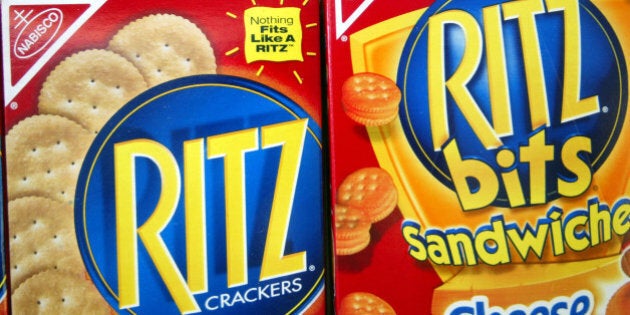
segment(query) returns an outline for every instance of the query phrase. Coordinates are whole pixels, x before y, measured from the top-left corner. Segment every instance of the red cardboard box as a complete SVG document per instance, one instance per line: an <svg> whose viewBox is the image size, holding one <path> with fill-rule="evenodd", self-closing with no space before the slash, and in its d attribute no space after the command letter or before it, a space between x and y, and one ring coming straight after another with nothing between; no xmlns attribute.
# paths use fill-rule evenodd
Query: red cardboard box
<svg viewBox="0 0 630 315"><path fill-rule="evenodd" d="M0 308L0 314L8 314L7 289L7 282L6 255L7 253L5 244L4 223L5 222L4 211L0 211L0 240L2 240L0 243ZM0 198L0 202L4 200L4 195L2 194ZM4 171L0 171L0 176L3 176ZM2 209L4 209L4 202L2 202ZM2 154L2 159L4 159L4 154Z"/></svg>
<svg viewBox="0 0 630 315"><path fill-rule="evenodd" d="M11 308L14 314L181 314L324 313L326 261L322 162L321 13L318 1L195 1L54 0L50 1L2 1L4 112L10 277L9 287Z"/></svg>
<svg viewBox="0 0 630 315"><path fill-rule="evenodd" d="M330 118L331 194L335 224L334 291L336 312L349 315L364 308L380 309L382 314L624 314L630 305L630 280L627 245L630 222L628 179L628 62L630 58L630 25L622 16L630 7L628 1L453 1L328 1L326 7Z"/></svg>

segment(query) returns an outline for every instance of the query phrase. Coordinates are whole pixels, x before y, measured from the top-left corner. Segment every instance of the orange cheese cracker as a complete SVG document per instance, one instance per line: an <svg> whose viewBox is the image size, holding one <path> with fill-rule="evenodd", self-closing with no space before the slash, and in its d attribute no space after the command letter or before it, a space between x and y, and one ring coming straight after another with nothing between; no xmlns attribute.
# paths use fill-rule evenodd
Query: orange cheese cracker
<svg viewBox="0 0 630 315"><path fill-rule="evenodd" d="M384 169L373 167L360 169L347 176L342 182L338 189L337 202L342 205L356 207L364 210L372 222L376 222L381 220L388 216L395 208L397 203L397 191L389 174Z"/></svg>
<svg viewBox="0 0 630 315"><path fill-rule="evenodd" d="M339 311L339 315L392 315L396 314L395 310L385 301L379 297L373 294L365 292L355 292L349 294L342 299Z"/></svg>
<svg viewBox="0 0 630 315"><path fill-rule="evenodd" d="M375 126L387 124L397 117L399 104L401 97L401 92L394 82L388 78L378 74L365 72L353 75L345 81L342 87L342 103L344 110L349 117L359 123L368 126Z"/></svg>
<svg viewBox="0 0 630 315"><path fill-rule="evenodd" d="M336 253L339 255L351 255L359 252L368 246L371 238L370 233L371 223L366 213L362 210L358 208L350 206L337 205L335 208L335 231Z"/></svg>
<svg viewBox="0 0 630 315"><path fill-rule="evenodd" d="M606 308L606 315L625 315L630 309L630 282L628 282L619 289L612 297L609 301Z"/></svg>
<svg viewBox="0 0 630 315"><path fill-rule="evenodd" d="M630 277L630 249L627 249L621 256L621 263L620 261L621 267L622 269L627 276Z"/></svg>

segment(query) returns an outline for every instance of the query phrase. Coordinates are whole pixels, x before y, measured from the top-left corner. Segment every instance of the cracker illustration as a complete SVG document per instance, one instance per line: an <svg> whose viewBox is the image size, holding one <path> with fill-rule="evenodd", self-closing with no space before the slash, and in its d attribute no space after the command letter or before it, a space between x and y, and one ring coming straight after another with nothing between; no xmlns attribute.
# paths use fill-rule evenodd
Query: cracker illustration
<svg viewBox="0 0 630 315"><path fill-rule="evenodd" d="M339 311L339 315L395 315L396 313L394 309L385 301L379 297L373 294L365 292L356 292L349 294L342 299Z"/></svg>
<svg viewBox="0 0 630 315"><path fill-rule="evenodd" d="M371 223L369 218L365 212L358 208L339 205L335 205L335 251L337 255L351 255L359 252L364 249L369 245L371 238L370 233Z"/></svg>
<svg viewBox="0 0 630 315"><path fill-rule="evenodd" d="M621 256L621 267L624 273L629 277L630 277L630 249L628 249L624 251L624 252Z"/></svg>
<svg viewBox="0 0 630 315"><path fill-rule="evenodd" d="M613 295L609 301L608 301L605 314L608 315L623 315L628 314L628 310L630 309L630 281L619 288Z"/></svg>
<svg viewBox="0 0 630 315"><path fill-rule="evenodd" d="M6 158L7 168L11 171L7 177L8 200L31 195L42 196L69 203L73 203L76 184L82 161L94 135L77 123L67 118L54 115L35 115L22 120L9 131L6 137Z"/></svg>
<svg viewBox="0 0 630 315"><path fill-rule="evenodd" d="M359 123L366 126L378 126L387 124L397 117L401 94L400 90L392 80L379 74L366 72L356 74L347 79L342 86L342 106L345 112L350 118Z"/></svg>
<svg viewBox="0 0 630 315"><path fill-rule="evenodd" d="M216 61L213 49L205 34L194 24L188 20L179 16L167 14L158 14L145 17L132 22L121 29L112 39L109 44L109 49L124 56L134 64L141 72L151 87L152 86L179 77L198 74L216 74Z"/></svg>
<svg viewBox="0 0 630 315"><path fill-rule="evenodd" d="M63 60L48 76L40 92L38 105L40 114L55 114L69 118L80 124L93 133L97 133L111 116L132 98L141 92L146 90L148 86L143 77L135 66L122 56L110 51L93 49L79 52Z"/></svg>
<svg viewBox="0 0 630 315"><path fill-rule="evenodd" d="M347 176L339 186L338 190L337 199L338 204L362 209L366 212L371 222L377 222L388 216L396 208L398 197L396 188L391 177L385 170L375 167L369 167L360 169Z"/></svg>
<svg viewBox="0 0 630 315"><path fill-rule="evenodd" d="M11 288L15 289L26 279L38 273L48 269L59 269L83 275L85 270L80 255L75 235L73 209L71 205L47 198L31 196L13 200L8 203L9 214L8 218L9 224L9 229Z"/></svg>
<svg viewBox="0 0 630 315"><path fill-rule="evenodd" d="M28 279L16 289L12 296L13 314L95 314L113 314L112 310L89 280L75 274L53 269L42 272Z"/></svg>

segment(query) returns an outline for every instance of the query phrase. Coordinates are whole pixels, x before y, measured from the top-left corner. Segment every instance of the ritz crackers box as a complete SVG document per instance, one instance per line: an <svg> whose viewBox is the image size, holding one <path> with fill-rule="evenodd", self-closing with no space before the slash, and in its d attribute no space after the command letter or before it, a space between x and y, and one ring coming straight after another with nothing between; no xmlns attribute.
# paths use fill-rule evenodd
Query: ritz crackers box
<svg viewBox="0 0 630 315"><path fill-rule="evenodd" d="M4 225L5 219L4 213L0 210L0 314L8 314L7 287L6 260L7 250L5 244L5 237L4 233L5 229ZM0 189L0 209L5 209L4 208L3 202L4 198L4 195ZM2 183L2 179L4 172L2 168L0 168L0 187L3 187ZM0 149L0 159L4 159L4 155L1 152L4 152Z"/></svg>
<svg viewBox="0 0 630 315"><path fill-rule="evenodd" d="M321 4L311 0L162 1L88 0L2 1L2 23L8 231L10 250L10 306L13 313L90 314L255 314L321 314L325 313L325 237L322 158Z"/></svg>
<svg viewBox="0 0 630 315"><path fill-rule="evenodd" d="M331 183L335 225L334 289L336 310L343 315L371 305L388 314L624 314L630 310L630 253L627 249L630 218L628 85L628 63L630 59L630 25L627 18L630 2L601 0L480 0L396 1L374 0L352 1L327 1L327 65L329 73ZM373 188L394 185L398 203L387 217L373 219L370 214L389 198L365 194L360 197L374 201L370 204L352 201L357 191L357 171L386 171L385 181L372 181ZM358 226L365 226L359 215L368 216L369 235L362 242ZM397 113L390 117L391 99L397 100ZM396 83L398 95L389 86ZM389 195L389 187L378 194Z"/></svg>

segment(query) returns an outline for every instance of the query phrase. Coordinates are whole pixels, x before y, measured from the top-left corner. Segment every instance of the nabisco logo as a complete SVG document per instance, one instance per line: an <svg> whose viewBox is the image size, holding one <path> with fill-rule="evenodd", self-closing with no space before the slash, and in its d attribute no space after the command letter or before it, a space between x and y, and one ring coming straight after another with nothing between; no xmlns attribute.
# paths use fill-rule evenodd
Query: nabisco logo
<svg viewBox="0 0 630 315"><path fill-rule="evenodd" d="M15 28L21 29L13 45L13 52L16 57L22 59L27 59L37 54L45 49L55 38L61 27L63 19L63 15L62 11L56 8L51 8L34 15L34 10L26 11L14 11L14 20L17 21Z"/></svg>
<svg viewBox="0 0 630 315"><path fill-rule="evenodd" d="M2 41L2 49L6 54L2 61L4 104L6 108L10 103L13 109L17 109L21 105L15 98L65 44L102 6L107 0L0 0L0 9Z"/></svg>

